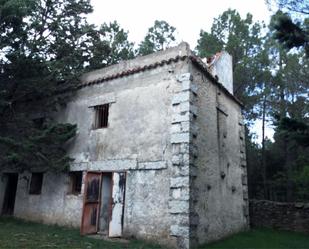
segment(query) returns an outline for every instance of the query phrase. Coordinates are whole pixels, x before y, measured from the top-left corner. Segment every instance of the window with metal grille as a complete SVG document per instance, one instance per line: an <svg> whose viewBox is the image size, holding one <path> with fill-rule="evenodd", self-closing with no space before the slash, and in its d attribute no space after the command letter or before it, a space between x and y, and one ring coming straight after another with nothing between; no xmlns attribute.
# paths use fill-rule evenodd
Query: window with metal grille
<svg viewBox="0 0 309 249"><path fill-rule="evenodd" d="M29 194L36 195L37 195L41 194L43 179L43 173L32 173L30 185Z"/></svg>
<svg viewBox="0 0 309 249"><path fill-rule="evenodd" d="M73 172L69 172L69 194L79 194L81 193L82 181L83 172L81 171L75 171Z"/></svg>
<svg viewBox="0 0 309 249"><path fill-rule="evenodd" d="M106 104L97 106L94 107L95 111L95 129L104 128L108 127L108 120L109 108L109 104Z"/></svg>

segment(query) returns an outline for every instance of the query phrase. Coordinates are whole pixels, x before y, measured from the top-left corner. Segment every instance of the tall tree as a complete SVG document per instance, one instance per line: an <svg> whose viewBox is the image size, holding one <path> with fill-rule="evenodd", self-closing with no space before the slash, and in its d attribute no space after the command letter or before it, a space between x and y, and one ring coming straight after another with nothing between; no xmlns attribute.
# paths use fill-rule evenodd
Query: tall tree
<svg viewBox="0 0 309 249"><path fill-rule="evenodd" d="M242 19L237 11L229 9L223 12L218 18L214 19L210 33L201 30L200 35L196 49L199 56L204 57L208 57L221 50L225 50L231 54L233 58L234 93L246 106L246 114L247 120L254 118L258 115L253 107L261 95L257 91L257 86L260 87L264 83L266 78L269 78L269 72L263 69L269 63L267 55L263 49L261 30L263 26L262 24L252 22L252 14L247 14L246 18Z"/></svg>
<svg viewBox="0 0 309 249"><path fill-rule="evenodd" d="M92 33L87 35L92 35L94 39L93 46L90 47L90 51L92 55L89 62L89 67L93 69L96 68L117 63L122 60L132 59L135 56L133 47L134 45L133 43L128 41L128 32L121 28L117 21L115 21L108 24L102 24L99 30L92 30Z"/></svg>
<svg viewBox="0 0 309 249"><path fill-rule="evenodd" d="M90 0L27 0L23 1L15 0L2 0L0 4L0 28L1 32L0 43L0 170L6 168L23 170L37 168L44 170L62 170L67 169L71 160L66 153L66 148L76 132L76 125L57 123L55 118L57 110L68 100L79 80L80 74L88 70L113 63L131 56L130 48L131 44L127 40L127 33L122 30L117 23L102 26L100 30L86 22L86 15L92 11ZM105 44L107 49L99 58L98 54L98 44Z"/></svg>
<svg viewBox="0 0 309 249"><path fill-rule="evenodd" d="M274 40L274 36L276 21L281 14L279 11L272 18L269 27L269 31L265 39L265 43L264 48L269 57L270 64L265 69L272 72L268 86L268 101L269 111L267 115L273 122L276 128L275 130L274 143L269 143L265 147L265 140L263 135L261 153L264 178L263 182L264 188L264 198L279 198L279 200L292 201L297 199L296 184L294 180L294 176L298 171L303 169L305 163L299 163L299 158L302 158L306 146L302 146L296 143L291 134L291 130L283 129L282 122L286 120L296 120L305 126L308 121L306 117L308 113L308 104L306 98L308 95L308 77L307 66L308 60L304 55L304 50L300 49L294 53L289 53L284 49L283 45Z"/></svg>
<svg viewBox="0 0 309 249"><path fill-rule="evenodd" d="M267 0L268 5L271 6L273 2L279 7L280 13L276 21L275 28L276 32L274 33L274 37L288 49L302 47L305 49L307 57L309 57L309 5L308 1L282 0ZM293 16L298 16L294 18Z"/></svg>
<svg viewBox="0 0 309 249"><path fill-rule="evenodd" d="M139 55L145 55L158 51L163 50L167 48L176 40L175 36L175 32L176 28L170 25L165 21L160 21L156 20L153 26L148 29L148 33L146 35L144 39L139 46L138 51Z"/></svg>

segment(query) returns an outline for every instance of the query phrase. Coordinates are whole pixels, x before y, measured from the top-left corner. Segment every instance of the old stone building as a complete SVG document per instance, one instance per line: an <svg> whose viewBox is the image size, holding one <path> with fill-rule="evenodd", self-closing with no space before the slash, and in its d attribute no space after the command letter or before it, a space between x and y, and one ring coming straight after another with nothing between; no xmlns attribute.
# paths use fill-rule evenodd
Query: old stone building
<svg viewBox="0 0 309 249"><path fill-rule="evenodd" d="M246 166L244 143L244 129L241 113L241 104L233 95L232 66L231 56L224 52L217 54L209 62L204 62L193 54L186 43L182 43L178 46L164 51L141 57L86 74L82 79L82 83L73 98L63 110L58 113L57 119L61 122L77 123L78 127L77 137L71 142L69 153L75 160L69 173L33 172L16 173L4 172L0 175L0 207L3 213L30 220L80 227L82 234L95 233L102 233L112 237L134 237L156 241L168 246L180 248L191 248L199 244L219 239L248 227L248 212Z"/></svg>

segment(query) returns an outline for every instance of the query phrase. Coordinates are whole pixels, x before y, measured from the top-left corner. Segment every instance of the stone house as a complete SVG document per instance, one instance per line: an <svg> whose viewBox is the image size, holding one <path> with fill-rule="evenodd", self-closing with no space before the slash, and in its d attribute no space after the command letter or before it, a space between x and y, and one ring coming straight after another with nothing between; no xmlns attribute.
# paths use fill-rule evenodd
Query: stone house
<svg viewBox="0 0 309 249"><path fill-rule="evenodd" d="M241 104L233 95L232 58L225 51L215 55L208 63L195 56L185 42L179 46L94 71L83 76L79 89L64 109L57 114L58 121L78 124L78 132L76 138L71 142L69 153L75 160L68 173L35 172L14 173L8 172L0 173L0 211L4 214L11 214L20 218L81 228L81 234L101 233L111 237L133 237L155 241L168 246L179 248L191 248L199 244L219 239L248 227L248 204L244 134L244 127L241 114Z"/></svg>

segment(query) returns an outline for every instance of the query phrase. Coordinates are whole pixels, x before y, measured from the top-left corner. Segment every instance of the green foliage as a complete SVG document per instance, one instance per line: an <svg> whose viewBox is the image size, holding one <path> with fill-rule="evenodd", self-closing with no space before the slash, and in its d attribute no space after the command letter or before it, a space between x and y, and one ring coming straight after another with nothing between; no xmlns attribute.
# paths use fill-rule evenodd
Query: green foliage
<svg viewBox="0 0 309 249"><path fill-rule="evenodd" d="M25 249L44 248L78 249L76 248L85 249L83 248L99 249L138 249L136 248L145 249L164 249L161 246L141 241L134 240L126 241L108 241L101 238L91 238L88 236L81 236L78 229L62 227L54 225L47 225L6 217L0 217L0 248L21 248Z"/></svg>
<svg viewBox="0 0 309 249"><path fill-rule="evenodd" d="M309 163L307 159L307 162L308 164L303 167L302 170L294 172L293 179L296 190L297 198L298 200L302 200L306 201L309 200Z"/></svg>
<svg viewBox="0 0 309 249"><path fill-rule="evenodd" d="M276 39L288 49L303 47L306 52L307 57L309 57L309 17L308 19L309 11L309 5L307 1L283 0L273 0L278 6L281 11L278 11L279 15L274 26L275 31L274 38ZM291 16L295 16L296 13L296 18L291 18ZM270 6L272 1L268 1ZM302 21L298 20L302 19Z"/></svg>
<svg viewBox="0 0 309 249"><path fill-rule="evenodd" d="M303 121L301 121L294 119L285 117L281 119L279 124L277 128L281 133L281 135L285 136L287 139L296 141L300 146L307 147L309 146L309 125Z"/></svg>
<svg viewBox="0 0 309 249"><path fill-rule="evenodd" d="M245 116L247 124L252 124L256 119L260 119L264 125L263 130L262 146L254 143L252 135L248 132L246 137L249 186L249 193L252 198L267 198L275 200L290 201L303 198L298 194L302 191L308 191L307 185L302 185L293 180L293 175L297 174L302 171L306 164L299 161L308 151L308 102L309 72L308 61L302 48L290 54L273 38L276 31L275 26L282 13L278 12L272 17L267 34L265 25L252 22L252 17L249 13L244 19L234 10L229 9L214 20L210 33L201 31L196 50L201 57L208 57L223 49L230 53L233 57L234 93L245 105ZM276 128L275 142L268 141L265 135L265 124L271 121Z"/></svg>
<svg viewBox="0 0 309 249"><path fill-rule="evenodd" d="M301 233L282 231L277 231L269 229L252 229L249 231L243 232L222 240L222 241L212 243L208 245L197 247L201 249L205 248L210 249L233 249L231 248L238 249L267 249L271 248L282 249L292 249L305 248L309 247L309 240L307 235Z"/></svg>
<svg viewBox="0 0 309 249"><path fill-rule="evenodd" d="M1 162L2 169L33 169L57 171L64 171L69 169L69 163L73 160L66 155L64 146L66 142L75 136L76 130L76 125L66 124L46 124L46 127L34 131L32 135L27 137L20 137L19 142L15 139L7 137L0 137L0 142L2 145L2 164Z"/></svg>
<svg viewBox="0 0 309 249"><path fill-rule="evenodd" d="M239 13L235 10L227 9L229 10L223 12L219 17L214 19L210 33L201 30L200 35L196 49L199 56L204 57L209 57L222 50L225 50L232 55L233 60L234 93L245 105L245 114L248 120L254 120L259 114L255 112L254 105L258 102L262 95L256 89L262 85L270 76L269 71L263 69L269 64L267 55L263 49L262 35L261 32L263 25L252 21L252 15L248 13L245 19L242 19Z"/></svg>
<svg viewBox="0 0 309 249"><path fill-rule="evenodd" d="M117 63L122 60L126 60L134 58L133 43L128 41L128 33L123 30L116 21L108 24L103 23L98 31L93 30L91 35L95 38L93 46L89 49L92 56L89 61L89 67L93 69L100 68L103 66L109 65Z"/></svg>
<svg viewBox="0 0 309 249"><path fill-rule="evenodd" d="M87 23L85 16L93 11L89 0L24 0L0 0L0 7L0 98L0 170L5 169L31 170L35 168L59 171L67 169L71 160L66 154L68 142L73 138L77 128L71 124L60 124L55 121L56 114L71 97L82 73L89 70L109 65L133 56L133 44L127 41L127 33L115 22L108 25L104 23L99 29Z"/></svg>
<svg viewBox="0 0 309 249"><path fill-rule="evenodd" d="M176 27L171 26L165 21L160 21L156 20L153 26L148 29L148 32L144 39L139 46L138 53L138 54L143 55L145 55L158 51L168 48L176 39L174 33L176 29L174 28Z"/></svg>

